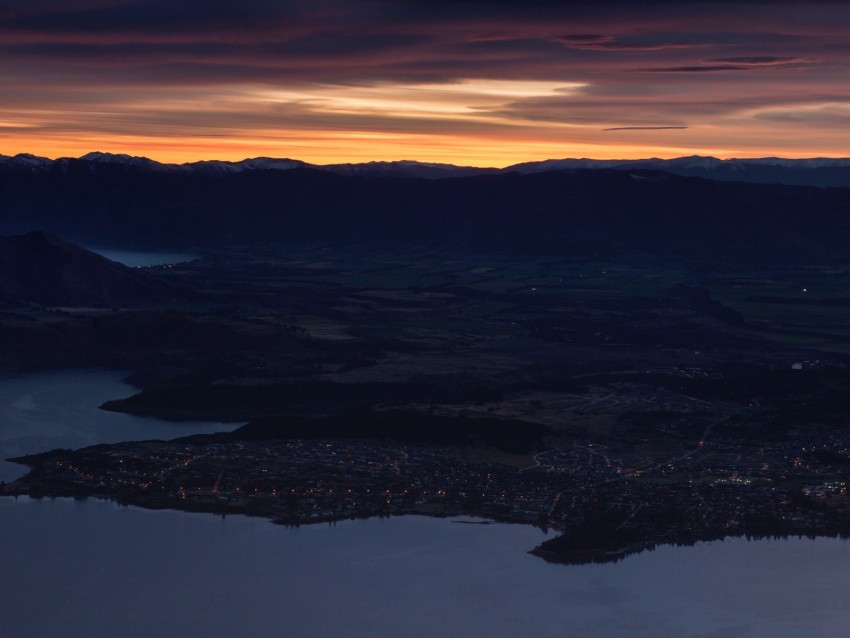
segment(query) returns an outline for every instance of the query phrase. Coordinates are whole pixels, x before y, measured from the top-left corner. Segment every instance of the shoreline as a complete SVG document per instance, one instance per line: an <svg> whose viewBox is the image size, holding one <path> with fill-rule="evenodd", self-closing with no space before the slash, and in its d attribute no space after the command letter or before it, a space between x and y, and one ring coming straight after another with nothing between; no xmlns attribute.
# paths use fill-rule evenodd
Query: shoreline
<svg viewBox="0 0 850 638"><path fill-rule="evenodd" d="M527 517L499 515L492 512L459 507L446 507L439 511L427 507L381 511L350 513L302 518L288 518L248 507L232 507L230 503L188 502L176 504L167 500L135 498L94 491L68 489L52 491L25 489L16 482L0 487L0 496L15 497L24 496L33 500L64 498L79 500L93 499L152 511L170 511L221 516L233 515L264 519L275 525L295 528L308 525L333 524L338 522L408 516L425 516L431 518L450 519L454 517L474 517L481 521L456 521L460 523L485 525L494 524L528 525L539 528L545 532L552 530L559 534L526 552L549 563L576 565L615 563L632 556L664 546L690 546L703 542L711 542L734 538L757 540L773 538L850 538L850 529L793 529L778 527L772 530L737 530L732 532L705 529L691 534L658 535L650 539L639 540L626 546L570 547L563 527L550 521L542 523Z"/></svg>
<svg viewBox="0 0 850 638"><path fill-rule="evenodd" d="M272 524L291 528L379 518L392 518L410 516L420 516L439 519L451 519L457 517L466 517L482 519L478 521L451 521L459 524L474 525L524 525L541 528L544 532L551 530L563 533L556 525L541 525L527 520L505 517L496 517L483 513L459 510L437 513L417 510L357 515L348 515L297 521L277 519L258 513L197 507L180 508L137 501L122 500L103 494L76 495L70 494L52 494L33 496L26 493L16 493L0 492L0 496L16 497L23 496L35 501L50 499L94 500L111 503L124 507L133 507L150 511L166 511L217 516L242 516L267 520ZM850 530L845 532L820 530L802 531L782 531L755 534L746 532L732 533L712 532L696 535L689 539L678 538L665 540L659 539L639 542L623 548L603 548L593 551L553 551L542 548L549 542L559 540L559 535L525 552L550 563L568 565L582 565L615 563L635 555L665 546L682 547L731 539L745 538L752 541L771 539L818 538L850 539Z"/></svg>

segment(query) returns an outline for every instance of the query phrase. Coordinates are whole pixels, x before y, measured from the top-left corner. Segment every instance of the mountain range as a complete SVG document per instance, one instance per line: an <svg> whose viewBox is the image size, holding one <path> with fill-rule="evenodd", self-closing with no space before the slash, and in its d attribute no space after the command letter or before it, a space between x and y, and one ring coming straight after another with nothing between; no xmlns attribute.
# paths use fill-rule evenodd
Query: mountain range
<svg viewBox="0 0 850 638"><path fill-rule="evenodd" d="M654 170L611 168L556 170L535 173L505 172L440 179L347 175L301 166L284 170L217 171L152 169L146 162L88 160L57 160L44 169L17 168L0 171L0 234L19 234L41 229L79 244L129 248L201 250L237 245L303 243L371 246L382 250L431 249L523 255L560 255L575 258L604 258L627 254L733 263L747 262L772 265L850 260L850 189L716 181Z"/></svg>
<svg viewBox="0 0 850 638"><path fill-rule="evenodd" d="M850 158L825 158L791 159L772 157L721 160L713 157L695 156L666 159L655 158L631 160L554 159L516 164L502 169L461 166L405 160L317 165L294 159L261 157L246 159L238 162L210 160L181 164L164 164L144 157L98 152L91 152L79 158L61 158L53 160L28 154L9 156L0 155L0 172L19 171L42 172L68 170L73 165L86 165L92 172L105 165L120 166L142 170L183 174L231 174L243 172L271 170L278 171L306 168L350 176L393 177L436 179L517 172L526 174L552 171L581 169L658 170L684 176L701 177L714 180L830 187L850 187Z"/></svg>

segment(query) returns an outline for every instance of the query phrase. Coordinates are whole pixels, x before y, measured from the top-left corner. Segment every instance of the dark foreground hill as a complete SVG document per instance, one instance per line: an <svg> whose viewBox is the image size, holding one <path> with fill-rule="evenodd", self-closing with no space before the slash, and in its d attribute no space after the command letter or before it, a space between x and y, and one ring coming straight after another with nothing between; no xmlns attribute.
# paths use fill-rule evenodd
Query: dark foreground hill
<svg viewBox="0 0 850 638"><path fill-rule="evenodd" d="M130 166L71 160L42 172L11 171L0 174L1 232L24 232L41 228L78 242L110 245L181 248L281 242L362 243L398 248L412 245L467 250L605 257L636 253L665 257L779 264L850 259L850 189L805 187L720 182L643 170L569 170L526 175L511 173L435 180L349 176L302 168L283 171L263 170L226 174L158 172Z"/></svg>
<svg viewBox="0 0 850 638"><path fill-rule="evenodd" d="M131 269L44 232L34 232L21 236L0 237L0 304L25 302L54 306L106 306L152 302L174 296L177 288L142 271Z"/></svg>

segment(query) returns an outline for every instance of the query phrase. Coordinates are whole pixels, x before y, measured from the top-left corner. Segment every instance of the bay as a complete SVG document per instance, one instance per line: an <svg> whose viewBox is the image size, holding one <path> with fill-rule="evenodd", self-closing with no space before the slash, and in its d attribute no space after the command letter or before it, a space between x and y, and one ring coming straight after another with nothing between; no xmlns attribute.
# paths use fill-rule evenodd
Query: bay
<svg viewBox="0 0 850 638"><path fill-rule="evenodd" d="M8 458L60 448L74 449L100 443L110 443L130 440L169 439L192 434L231 430L239 425L208 422L172 422L99 410L98 406L108 400L126 397L137 391L121 380L127 373L103 370L58 370L26 374L0 376L0 480L9 481L25 473L26 467L6 462Z"/></svg>
<svg viewBox="0 0 850 638"><path fill-rule="evenodd" d="M660 547L613 564L577 566L551 565L525 552L550 537L532 526L493 524L474 519L436 519L414 516L287 528L259 519L147 510L97 500L2 498L0 504L0 633L6 638L62 636L72 638L125 637L210 638L237 636L385 636L419 638L427 636L671 638L845 636L850 620L850 545L838 539L728 540L686 547ZM176 436L221 428L221 424L167 423L97 411L100 402L132 392L117 373L91 370L51 372L0 378L0 446L31 451L129 439Z"/></svg>

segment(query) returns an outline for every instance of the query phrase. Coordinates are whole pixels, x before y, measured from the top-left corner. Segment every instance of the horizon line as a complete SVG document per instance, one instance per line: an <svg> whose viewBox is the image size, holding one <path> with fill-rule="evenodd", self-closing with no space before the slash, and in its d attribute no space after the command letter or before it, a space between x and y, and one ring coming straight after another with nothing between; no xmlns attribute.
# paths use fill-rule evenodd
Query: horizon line
<svg viewBox="0 0 850 638"><path fill-rule="evenodd" d="M361 161L343 161L321 164L295 158L261 155L245 157L240 160L229 160L214 158L208 158L183 162L172 162L158 160L146 155L134 155L130 153L93 150L76 157L68 155L60 155L53 157L26 152L19 152L9 156L0 152L0 157L13 159L17 157L30 157L54 162L62 160L84 160L87 156L96 154L115 157L125 157L129 159L144 160L163 166L187 166L207 162L215 162L227 164L237 164L248 161L262 159L299 162L311 167L323 168L344 165L411 163L425 165L486 170L501 170L525 164L537 164L562 161L615 162L669 161L692 158L713 159L722 162L768 160L799 161L816 160L850 160L850 155L804 155L796 156L762 155L720 157L716 155L705 155L697 153L689 155L671 155L667 157L655 156L632 158L602 158L582 156L551 157L540 160L532 159L501 166L479 166L467 164L453 164L449 162L416 160L407 158L397 159L380 159Z"/></svg>

